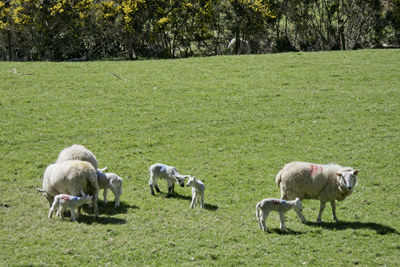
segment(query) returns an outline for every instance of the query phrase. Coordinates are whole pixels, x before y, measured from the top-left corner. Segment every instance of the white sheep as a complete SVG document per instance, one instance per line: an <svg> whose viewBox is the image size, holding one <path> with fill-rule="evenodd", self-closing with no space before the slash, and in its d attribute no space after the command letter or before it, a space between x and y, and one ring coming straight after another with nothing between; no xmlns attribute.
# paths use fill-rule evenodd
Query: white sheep
<svg viewBox="0 0 400 267"><path fill-rule="evenodd" d="M249 45L248 41L242 38L240 38L240 41L237 53L246 53L249 49ZM228 45L228 49L232 55L235 49L236 43L236 38L232 38Z"/></svg>
<svg viewBox="0 0 400 267"><path fill-rule="evenodd" d="M191 186L192 188L192 199L190 208L194 208L196 204L196 202L199 202L200 203L200 207L203 208L204 204L204 198L205 186L202 181L197 179L194 177L189 177L188 184L187 182L187 187Z"/></svg>
<svg viewBox="0 0 400 267"><path fill-rule="evenodd" d="M42 188L40 191L44 192L49 204L52 205L55 196L59 194L66 194L74 196L80 196L89 195L93 196L92 203L94 206L94 216L98 218L98 195L99 189L97 173L93 166L88 162L75 160L65 161L66 162L52 164L47 167L44 174ZM80 213L80 209L78 209L78 213Z"/></svg>
<svg viewBox="0 0 400 267"><path fill-rule="evenodd" d="M167 197L170 197L173 192L174 192L174 188L175 182L179 183L181 187L184 187L185 181L185 179L190 176L188 175L183 175L179 174L176 168L172 166L170 166L163 164L157 163L149 167L150 178L149 181L150 192L153 196L154 194L153 186L155 188L157 192L161 192L157 184L157 180L160 179L166 179L168 184L168 192Z"/></svg>
<svg viewBox="0 0 400 267"><path fill-rule="evenodd" d="M62 217L60 218L64 219L64 210L69 209L71 213L70 221L75 221L78 216L79 218L79 212L77 217L75 214L75 210L81 207L85 203L89 204L92 200L92 196L90 196L86 195L81 197L66 195L68 194L59 194L54 197L54 200L51 207L49 211L48 218L51 218L54 211L57 211L56 215Z"/></svg>
<svg viewBox="0 0 400 267"><path fill-rule="evenodd" d="M357 182L357 175L359 171L349 167L345 167L335 164L324 165L302 162L292 162L285 165L281 171L276 175L276 182L281 190L281 199L292 200L298 197L300 200L307 199L316 199L320 200L320 208L317 220L317 222L321 223L321 217L327 201L331 203L332 211L334 220L338 221L336 214L336 205L335 200L341 201L343 200L352 193ZM305 224L306 220L300 211L296 211L299 218Z"/></svg>
<svg viewBox="0 0 400 267"><path fill-rule="evenodd" d="M97 160L95 156L92 152L82 145L75 144L70 147L68 147L62 150L59 155L57 160L56 163L60 163L69 160L77 160L86 161L92 164L92 165L97 171L98 167L98 163Z"/></svg>
<svg viewBox="0 0 400 267"><path fill-rule="evenodd" d="M289 210L293 208L296 210L301 212L302 208L302 204L299 198L294 199L296 200L288 201L279 199L271 198L266 198L257 203L256 208L256 215L259 226L262 231L268 231L265 223L266 219L271 211L275 211L279 213L280 223L280 228L282 231L286 231L285 220L285 213Z"/></svg>
<svg viewBox="0 0 400 267"><path fill-rule="evenodd" d="M101 169L97 171L98 179L99 189L104 189L103 195L104 197L104 202L107 203L107 190L110 189L113 193L115 197L115 207L118 207L120 204L120 197L122 193L122 189L123 179L117 175L113 173L103 173Z"/></svg>

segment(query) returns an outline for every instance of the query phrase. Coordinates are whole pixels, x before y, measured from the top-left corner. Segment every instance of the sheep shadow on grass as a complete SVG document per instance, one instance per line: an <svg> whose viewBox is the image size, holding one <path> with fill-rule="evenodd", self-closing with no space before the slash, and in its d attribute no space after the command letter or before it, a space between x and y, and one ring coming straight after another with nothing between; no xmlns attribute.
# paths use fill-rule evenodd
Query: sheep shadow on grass
<svg viewBox="0 0 400 267"><path fill-rule="evenodd" d="M134 205L130 205L123 201L120 202L120 206L118 207L114 207L115 204L114 201L109 201L107 204L102 201L99 201L98 204L99 214L114 215L118 214L127 213L129 209L139 209L139 207ZM85 205L81 207L83 211L88 214L93 214L93 208L91 208L87 205Z"/></svg>
<svg viewBox="0 0 400 267"><path fill-rule="evenodd" d="M304 233L300 231L296 231L288 229L285 231L283 231L278 228L276 229L268 229L266 233L270 233L274 232L280 235L300 235Z"/></svg>
<svg viewBox="0 0 400 267"><path fill-rule="evenodd" d="M112 217L106 217L103 215L102 217L101 213L98 218L94 218L93 215L91 215L81 214L81 216L76 220L80 223L85 223L89 225L93 224L93 223L106 225L107 224L121 225L126 223L126 220L124 219Z"/></svg>
<svg viewBox="0 0 400 267"><path fill-rule="evenodd" d="M180 199L187 200L191 202L192 198L191 196L187 196L178 194L179 193L174 192L171 196L171 198L175 198ZM215 211L219 209L220 208L216 205L205 203L204 204L204 209L208 210ZM161 196L164 198L165 196L166 198L166 194Z"/></svg>
<svg viewBox="0 0 400 267"><path fill-rule="evenodd" d="M363 223L365 222L352 222L340 221L338 222L324 222L320 223L314 222L307 222L307 225L311 226L320 227L333 230L341 230L352 229L356 230L359 229L368 229L373 230L377 233L381 235L392 234L399 234L399 232L395 229L389 226L377 223L369 222Z"/></svg>

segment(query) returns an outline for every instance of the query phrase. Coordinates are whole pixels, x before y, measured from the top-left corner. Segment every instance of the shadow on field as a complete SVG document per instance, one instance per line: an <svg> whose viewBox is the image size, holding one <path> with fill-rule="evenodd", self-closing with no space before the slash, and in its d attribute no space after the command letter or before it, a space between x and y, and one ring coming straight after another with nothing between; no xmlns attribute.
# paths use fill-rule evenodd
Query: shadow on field
<svg viewBox="0 0 400 267"><path fill-rule="evenodd" d="M267 234L268 233L274 232L281 235L299 235L303 234L303 232L297 231L292 230L288 229L285 231L283 231L279 229L268 229L268 230Z"/></svg>
<svg viewBox="0 0 400 267"><path fill-rule="evenodd" d="M376 223L369 222L365 223L361 222L351 222L341 221L339 222L324 222L320 223L314 222L307 222L307 225L311 226L320 227L324 228L337 230L356 229L368 229L373 230L377 233L381 235L392 234L392 233L399 234L399 232L395 229L389 226L384 225Z"/></svg>
<svg viewBox="0 0 400 267"><path fill-rule="evenodd" d="M76 220L80 223L85 223L89 225L94 223L101 224L113 224L115 225L124 224L127 222L125 221L127 220L118 218L110 217L105 217L100 214L99 216L100 217L96 219L92 216L94 215L87 215L81 214L80 218L79 218Z"/></svg>
<svg viewBox="0 0 400 267"><path fill-rule="evenodd" d="M206 203L204 203L204 209L215 211L218 210L219 207L215 205ZM192 197L190 196L186 196L180 195L176 193L175 192L172 196L172 198L177 198L191 201L192 199ZM197 203L196 207L198 205Z"/></svg>
<svg viewBox="0 0 400 267"><path fill-rule="evenodd" d="M114 215L118 214L127 213L129 209L139 209L139 207L134 205L130 205L125 202L121 201L119 207L114 207L115 204L114 201L109 202L106 204L102 201L98 201L99 214ZM85 205L81 208L88 214L93 214L93 208L89 208L89 205Z"/></svg>

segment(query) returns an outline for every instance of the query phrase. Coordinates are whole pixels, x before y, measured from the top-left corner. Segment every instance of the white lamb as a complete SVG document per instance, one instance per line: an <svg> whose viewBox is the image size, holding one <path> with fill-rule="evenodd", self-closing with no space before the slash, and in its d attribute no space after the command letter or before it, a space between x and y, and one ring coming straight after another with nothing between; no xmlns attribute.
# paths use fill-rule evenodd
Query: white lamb
<svg viewBox="0 0 400 267"><path fill-rule="evenodd" d="M286 231L285 220L285 213L289 210L293 208L296 210L301 212L302 208L302 204L299 197L292 201L288 201L279 199L271 198L266 198L257 203L256 208L256 215L259 226L263 231L268 231L265 223L266 219L271 211L275 211L279 213L280 223L280 228L282 231Z"/></svg>
<svg viewBox="0 0 400 267"><path fill-rule="evenodd" d="M85 203L89 204L92 200L92 196L90 196L86 195L81 197L66 195L68 194L59 194L54 197L54 200L51 207L49 211L48 218L51 218L54 211L57 211L57 216L61 216L62 219L64 219L64 215L63 215L65 210L68 209L72 212L71 213L70 221L75 221L78 216L79 217L79 211L77 216L75 214L75 210L81 207Z"/></svg>
<svg viewBox="0 0 400 267"><path fill-rule="evenodd" d="M39 190L44 193L51 206L55 196L59 194L66 194L74 196L80 196L89 195L93 196L92 203L94 206L94 216L98 218L98 195L99 189L97 173L93 166L89 162L83 161L72 160L64 162L52 164L47 167L44 174L42 189ZM78 209L78 213L80 213L80 209Z"/></svg>
<svg viewBox="0 0 400 267"><path fill-rule="evenodd" d="M281 199L292 200L298 197L300 200L307 199L316 199L320 200L320 208L317 220L317 222L321 223L321 216L327 202L331 202L332 211L334 220L338 221L336 214L336 207L335 200L341 201L351 194L357 182L357 175L359 171L349 167L345 167L335 164L324 165L302 162L292 162L285 165L281 171L276 175L276 182L281 190ZM306 220L300 211L296 211L299 218L305 224Z"/></svg>
<svg viewBox="0 0 400 267"><path fill-rule="evenodd" d="M104 189L103 195L104 197L104 202L107 203L107 190L110 189L113 193L115 197L115 207L118 207L120 204L120 197L122 193L122 189L123 179L117 175L113 173L104 173L100 171L102 170L98 170L97 173L98 177L99 189Z"/></svg>
<svg viewBox="0 0 400 267"><path fill-rule="evenodd" d="M187 182L187 187L191 186L192 188L192 199L190 208L194 208L196 204L196 202L199 202L200 203L200 207L203 208L204 204L204 198L205 186L202 181L197 179L194 177L189 177L188 184Z"/></svg>
<svg viewBox="0 0 400 267"><path fill-rule="evenodd" d="M166 179L168 184L168 192L167 197L170 197L173 192L174 192L174 188L175 182L179 183L181 187L184 187L185 181L185 179L190 176L188 175L183 175L179 174L176 168L172 166L170 166L163 164L157 163L149 167L150 178L149 181L150 192L153 196L154 194L153 186L155 188L157 192L161 192L157 184L157 180L160 179Z"/></svg>
<svg viewBox="0 0 400 267"><path fill-rule="evenodd" d="M57 160L56 163L60 163L69 160L77 160L86 161L92 164L92 165L96 170L98 169L98 165L97 160L95 156L92 152L82 145L75 144L70 147L68 147L62 150L59 155Z"/></svg>

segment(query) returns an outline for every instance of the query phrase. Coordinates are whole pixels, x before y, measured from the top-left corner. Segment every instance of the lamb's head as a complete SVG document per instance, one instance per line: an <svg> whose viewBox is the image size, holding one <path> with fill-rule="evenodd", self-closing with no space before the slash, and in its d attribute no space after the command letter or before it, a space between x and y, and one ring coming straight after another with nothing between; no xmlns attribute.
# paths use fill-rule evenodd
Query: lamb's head
<svg viewBox="0 0 400 267"><path fill-rule="evenodd" d="M89 195L85 195L80 198L80 202L83 204L85 203L90 204L90 201L91 203L93 197Z"/></svg>
<svg viewBox="0 0 400 267"><path fill-rule="evenodd" d="M184 187L185 183L185 178L186 180L187 176L176 175L172 177L174 178L176 182L178 182L181 187Z"/></svg>
<svg viewBox="0 0 400 267"><path fill-rule="evenodd" d="M298 198L295 199L295 204L294 209L300 211L302 211L302 203L300 199Z"/></svg>
<svg viewBox="0 0 400 267"><path fill-rule="evenodd" d="M122 189L123 179L117 175L113 173L106 173L107 178L109 181L111 190L115 196L120 196L122 193Z"/></svg>
<svg viewBox="0 0 400 267"><path fill-rule="evenodd" d="M351 192L354 188L357 183L357 175L359 171L360 170L344 169L346 170L339 170L336 174L338 177L339 184L340 188Z"/></svg>
<svg viewBox="0 0 400 267"><path fill-rule="evenodd" d="M194 185L196 181L196 179L193 175L193 177L189 176L189 179L186 185L188 187L189 187Z"/></svg>

